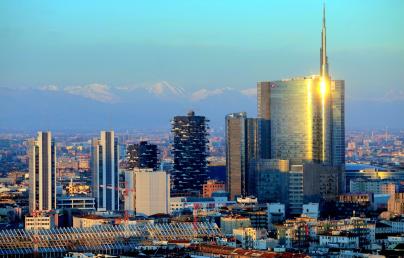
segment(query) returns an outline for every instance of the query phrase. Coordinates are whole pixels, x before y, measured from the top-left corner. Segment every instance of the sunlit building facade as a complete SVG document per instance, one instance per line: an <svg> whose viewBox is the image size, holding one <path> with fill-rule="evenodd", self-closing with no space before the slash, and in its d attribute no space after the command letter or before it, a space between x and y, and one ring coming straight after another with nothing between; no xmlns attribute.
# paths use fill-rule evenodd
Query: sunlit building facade
<svg viewBox="0 0 404 258"><path fill-rule="evenodd" d="M308 162L320 163L342 168L344 164L345 150L345 109L345 92L345 85L343 80L332 80L329 74L329 67L326 49L326 37L325 14L324 10L322 33L322 42L320 52L320 75L300 77L284 80L258 82L257 91L258 113L260 117L270 120L270 143L271 149L270 154L272 159L281 159L290 160L291 164L302 164Z"/></svg>
<svg viewBox="0 0 404 258"><path fill-rule="evenodd" d="M119 165L118 140L115 136L114 131L102 131L99 139L92 139L91 161L92 181L92 193L96 203L96 207L98 211L115 211L119 210Z"/></svg>
<svg viewBox="0 0 404 258"><path fill-rule="evenodd" d="M40 132L37 133L37 138L30 141L29 152L29 209L30 213L40 211L46 211L56 209L56 150L54 141L51 132Z"/></svg>

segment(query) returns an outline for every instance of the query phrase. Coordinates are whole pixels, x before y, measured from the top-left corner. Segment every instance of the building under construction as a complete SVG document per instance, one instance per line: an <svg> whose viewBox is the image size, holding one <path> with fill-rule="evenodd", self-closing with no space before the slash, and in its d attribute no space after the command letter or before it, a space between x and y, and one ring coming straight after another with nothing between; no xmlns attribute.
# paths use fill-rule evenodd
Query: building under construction
<svg viewBox="0 0 404 258"><path fill-rule="evenodd" d="M5 257L31 257L35 256L44 257L60 257L69 252L92 252L110 254L119 254L124 252L133 251L144 245L152 245L157 242L179 240L189 241L197 239L212 239L221 235L220 230L215 223L200 222L196 223L188 223L162 223L161 224L143 223L116 226L110 225L97 226L86 228L63 228L44 230L29 231L18 229L0 231L0 256Z"/></svg>

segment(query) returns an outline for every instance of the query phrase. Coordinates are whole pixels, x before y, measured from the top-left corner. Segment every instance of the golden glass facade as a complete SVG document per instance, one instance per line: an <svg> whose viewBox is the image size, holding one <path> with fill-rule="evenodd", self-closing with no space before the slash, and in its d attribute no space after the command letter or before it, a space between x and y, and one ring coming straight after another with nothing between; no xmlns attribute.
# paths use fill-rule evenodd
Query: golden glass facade
<svg viewBox="0 0 404 258"><path fill-rule="evenodd" d="M278 159L286 159L291 161L291 164L301 164L305 162L312 162L336 165L341 165L344 161L343 157L344 121L344 85L343 81L332 81L324 80L318 76L313 76L309 77L296 78L288 80L274 81L270 83L270 97L269 106L271 121L271 158Z"/></svg>

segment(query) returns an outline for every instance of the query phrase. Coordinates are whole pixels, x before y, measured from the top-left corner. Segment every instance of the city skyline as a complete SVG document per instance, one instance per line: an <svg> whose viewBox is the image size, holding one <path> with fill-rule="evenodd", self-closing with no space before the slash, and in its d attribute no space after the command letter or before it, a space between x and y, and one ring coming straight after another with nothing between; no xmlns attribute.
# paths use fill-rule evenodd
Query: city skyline
<svg viewBox="0 0 404 258"><path fill-rule="evenodd" d="M374 0L364 1L287 0L283 1L199 0L97 1L27 1L22 4L5 0L0 5L0 73L0 147L0 257L252 257L401 257L404 252L404 123L401 118L404 108L402 63L404 36L401 32L403 2Z"/></svg>
<svg viewBox="0 0 404 258"><path fill-rule="evenodd" d="M253 6L239 2L232 4L228 3L198 3L199 8L179 2L167 6L161 2L157 5L143 3L131 4L125 9L117 5L108 12L109 3L101 2L95 9L91 3L69 6L47 2L40 6L22 9L15 3L3 2L2 29L0 33L5 37L1 45L6 51L2 52L0 90L1 107L9 111L0 115L0 128L4 130L26 129L30 128L58 130L82 128L88 130L111 128L126 129L139 126L127 121L123 115L104 120L105 110L122 114L128 108L139 110L144 108L157 117L156 122L145 121L144 128L163 127L172 116L193 109L211 119L213 127L224 127L223 116L234 111L238 101L238 110L246 111L249 116L255 116L255 81L288 78L295 75L317 74L318 70L318 47L321 1L290 2L261 2ZM403 22L399 12L402 2L392 0L390 5L383 5L378 1L371 1L366 4L328 1L328 29L332 32L328 40L328 56L331 62L331 76L337 80L343 76L346 81L347 117L347 128L353 129L374 128L402 128L402 122L397 118L404 107L402 84L404 79L400 69L403 65L403 36L397 32ZM43 115L36 115L32 119L24 117L26 109L35 109L40 114L47 108L39 105L40 101L58 106L48 114L59 119L50 119ZM220 115L209 107L221 105ZM145 120L140 111L135 113L136 118ZM224 18L219 14L226 10L230 13ZM75 122L74 118L81 120L90 116L86 122ZM70 15L75 15L76 19L71 22ZM146 17L142 12L153 14ZM102 23L100 17L106 17Z"/></svg>

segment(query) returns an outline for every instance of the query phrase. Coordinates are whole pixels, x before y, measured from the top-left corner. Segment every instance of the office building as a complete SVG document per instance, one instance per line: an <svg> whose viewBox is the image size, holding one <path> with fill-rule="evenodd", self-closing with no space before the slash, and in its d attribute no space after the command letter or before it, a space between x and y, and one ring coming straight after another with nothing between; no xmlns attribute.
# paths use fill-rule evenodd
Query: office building
<svg viewBox="0 0 404 258"><path fill-rule="evenodd" d="M344 192L340 188L339 180L342 176L343 171L342 171L337 167L330 166L322 164L308 163L303 165L303 178L304 198L304 202L318 202L321 200L335 201L337 197L340 192Z"/></svg>
<svg viewBox="0 0 404 258"><path fill-rule="evenodd" d="M323 18L320 72L320 76L299 77L286 80L259 82L257 87L258 95L258 112L260 116L270 120L271 158L276 159L290 160L292 165L298 165L307 162L321 163L343 168L344 162L344 133L345 129L344 118L344 81L338 80L331 80L326 50L325 12Z"/></svg>
<svg viewBox="0 0 404 258"><path fill-rule="evenodd" d="M239 113L233 113L226 116L226 150L227 190L230 194L230 198L234 199L237 196L242 196L255 195L255 172L249 170L249 161L264 158L268 156L266 151L270 148L262 142L265 137L264 124L263 119L251 118L247 118L247 115L244 111Z"/></svg>
<svg viewBox="0 0 404 258"><path fill-rule="evenodd" d="M148 216L160 213L169 214L170 204L170 176L164 171L154 171L151 169L136 169L125 171L126 192L125 194L125 210L126 210L137 215Z"/></svg>
<svg viewBox="0 0 404 258"><path fill-rule="evenodd" d="M230 114L226 116L226 160L227 182L226 187L231 199L233 199L238 196L245 194L245 182L247 165L248 161L246 155L246 122L247 116L245 112L240 113L236 113Z"/></svg>
<svg viewBox="0 0 404 258"><path fill-rule="evenodd" d="M404 184L398 183L404 181L404 171L389 171L385 169L368 165L347 163L345 167L345 186L346 192L351 192L350 185L352 181L359 180L371 181L374 180L384 180L397 183L398 187L397 191L399 192L404 191Z"/></svg>
<svg viewBox="0 0 404 258"><path fill-rule="evenodd" d="M330 77L326 45L325 8L324 10L322 28L322 36L320 54L320 74L283 80L258 82L257 87L258 117L268 122L270 130L264 133L270 140L270 158L276 160L284 160L289 161L290 170L287 174L287 181L281 179L282 173L273 168L269 169L269 161L256 161L250 164L249 176L255 175L256 189L255 193L260 196L263 201L282 202L277 196L286 194L277 193L274 185L280 185L279 189L288 189L287 199L286 203L290 214L300 214L303 202L318 202L322 199L335 200L337 195L345 190L344 177L345 124L344 97L345 86L343 80L334 80Z"/></svg>
<svg viewBox="0 0 404 258"><path fill-rule="evenodd" d="M270 91L271 83L266 81L262 81L264 82L258 82L257 85L257 100L258 114L258 118L264 119L266 120L270 120L270 114L271 116L270 109Z"/></svg>
<svg viewBox="0 0 404 258"><path fill-rule="evenodd" d="M288 180L288 174L290 170L289 160L263 159L258 159L250 162L250 173L256 173L256 190L255 192L259 202L262 203L277 203L275 202L285 203L287 202L288 188L287 190Z"/></svg>
<svg viewBox="0 0 404 258"><path fill-rule="evenodd" d="M261 139L260 137L261 158L266 159L271 159L271 128L270 113L271 115L270 108L270 89L271 85L270 82L257 82L257 108L258 118L260 121Z"/></svg>
<svg viewBox="0 0 404 258"><path fill-rule="evenodd" d="M137 144L129 144L127 147L127 153L126 158L127 164L126 169L143 168L149 168L157 171L159 165L158 156L158 150L157 145L148 143L147 141L142 141Z"/></svg>
<svg viewBox="0 0 404 258"><path fill-rule="evenodd" d="M303 190L303 166L301 165L292 165L288 176L288 200L287 205L288 209L288 213L292 215L299 215L302 213L303 201L304 197Z"/></svg>
<svg viewBox="0 0 404 258"><path fill-rule="evenodd" d="M91 160L92 182L92 193L96 203L96 209L99 211L115 211L119 210L119 177L118 140L115 136L114 131L102 131L99 139L92 139Z"/></svg>
<svg viewBox="0 0 404 258"><path fill-rule="evenodd" d="M350 192L353 193L363 193L386 194L392 194L397 193L401 182L399 180L395 181L394 180L378 179L371 179L359 178L350 181Z"/></svg>
<svg viewBox="0 0 404 258"><path fill-rule="evenodd" d="M173 144L172 151L174 162L173 170L171 171L172 187L172 193L177 196L182 195L194 195L199 196L202 192L202 185L206 182L207 176L207 157L208 153L207 144L208 126L207 124L208 120L203 116L196 116L194 112L190 111L186 116L176 116L172 121Z"/></svg>
<svg viewBox="0 0 404 258"><path fill-rule="evenodd" d="M56 209L56 153L54 140L52 138L51 132L43 132L39 131L36 139L30 141L29 152L29 209L30 213L37 211L44 211Z"/></svg>

